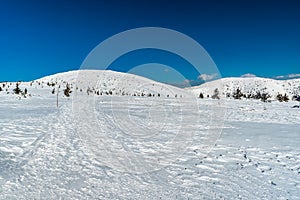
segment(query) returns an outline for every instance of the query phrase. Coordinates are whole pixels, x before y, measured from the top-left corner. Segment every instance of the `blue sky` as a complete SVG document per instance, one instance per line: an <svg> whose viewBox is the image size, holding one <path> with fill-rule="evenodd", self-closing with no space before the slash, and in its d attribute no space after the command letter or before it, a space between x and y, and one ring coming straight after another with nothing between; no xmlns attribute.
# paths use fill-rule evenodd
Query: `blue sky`
<svg viewBox="0 0 300 200"><path fill-rule="evenodd" d="M115 34L129 29L148 26L169 28L183 33L194 39L204 47L213 59L223 77L238 76L249 73L264 77L271 77L280 76L287 77L291 74L300 74L300 1L255 0L247 1L224 0L200 1L136 0L120 1L113 0L93 1L60 1L56 0L34 1L0 0L0 23L1 29L0 36L0 64L1 68L0 81L32 80L47 75L65 71L78 69L89 52L102 41ZM197 80L197 74L184 70L189 67L188 63L167 52L150 50L131 52L117 60L112 67L121 71L127 71L131 66L155 62L166 66L170 66L184 74L186 79ZM156 74L162 82L165 76L161 73ZM166 78L166 82L173 82Z"/></svg>

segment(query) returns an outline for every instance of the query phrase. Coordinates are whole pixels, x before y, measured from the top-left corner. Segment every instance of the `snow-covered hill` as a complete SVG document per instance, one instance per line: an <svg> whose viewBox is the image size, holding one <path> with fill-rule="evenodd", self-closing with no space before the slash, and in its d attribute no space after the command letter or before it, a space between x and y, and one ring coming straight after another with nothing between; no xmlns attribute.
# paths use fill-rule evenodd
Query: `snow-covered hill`
<svg viewBox="0 0 300 200"><path fill-rule="evenodd" d="M241 99L250 98L254 98L255 99L258 93L267 95L269 100L276 100L278 94L285 95L285 93L290 101L300 96L300 79L282 80L276 80L272 79L255 77L247 78L225 78L205 83L201 85L183 89L162 83L157 82L143 77L131 74L105 70L76 70L47 76L30 82L18 82L19 86L22 92L24 92L26 88L28 94L24 96L45 96L49 97L55 95L58 91L60 96L65 97L64 91L68 86L71 92L68 95L73 96L74 94L85 95L93 95L132 96L157 97L182 98L194 96L198 97L201 92L205 98L214 96L215 89L218 89L220 98L233 98L238 89L242 95ZM0 94L13 94L17 83L7 83L1 83Z"/></svg>
<svg viewBox="0 0 300 200"><path fill-rule="evenodd" d="M290 100L295 96L300 96L300 79L284 80L276 80L272 79L255 77L249 78L225 78L205 83L199 86L191 87L186 90L191 90L197 95L203 93L205 98L208 95L212 96L214 93L214 91L217 87L220 93L220 97L231 97L238 89L247 97L256 95L258 92L262 94L265 93L270 95L270 99L276 99L277 95L280 94L284 95L286 93Z"/></svg>
<svg viewBox="0 0 300 200"><path fill-rule="evenodd" d="M36 96L47 96L57 94L58 89L60 91L60 95L64 96L64 91L68 86L71 91L70 96L77 94L93 95L134 96L157 97L166 97L173 98L178 97L178 98L190 95L190 93L182 89L169 85L161 83L139 76L131 74L105 70L79 70L75 71L71 71L48 76L29 82L20 82L19 86L22 91L27 90L29 95ZM13 90L16 86L16 83L4 83L4 87L2 86L3 93L14 93Z"/></svg>
<svg viewBox="0 0 300 200"><path fill-rule="evenodd" d="M186 92L176 87L157 82L143 77L127 73L124 73L107 70L80 70L78 71L72 71L42 78L36 81L60 83L59 85L63 86L69 83L74 91L87 93L91 94L104 95L141 96L164 96L175 97L175 95L179 96L183 96Z"/></svg>

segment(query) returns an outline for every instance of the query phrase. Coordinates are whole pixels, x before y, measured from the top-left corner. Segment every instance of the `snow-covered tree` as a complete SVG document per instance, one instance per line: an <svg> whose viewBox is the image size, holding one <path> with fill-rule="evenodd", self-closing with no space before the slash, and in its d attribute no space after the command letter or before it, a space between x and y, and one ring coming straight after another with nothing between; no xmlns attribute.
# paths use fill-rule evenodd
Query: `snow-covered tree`
<svg viewBox="0 0 300 200"><path fill-rule="evenodd" d="M67 82L66 88L64 90L64 94L66 97L70 97L70 93L72 92L69 84Z"/></svg>
<svg viewBox="0 0 300 200"><path fill-rule="evenodd" d="M233 98L236 99L241 99L242 96L243 98L243 94L239 88L237 88L237 89L233 94Z"/></svg>
<svg viewBox="0 0 300 200"><path fill-rule="evenodd" d="M262 95L261 93L261 99L263 102L267 102L268 98L272 97L267 93L263 93Z"/></svg>
<svg viewBox="0 0 300 200"><path fill-rule="evenodd" d="M255 100L256 99L261 99L262 96L260 92L259 91L256 93L257 94L253 96Z"/></svg>
<svg viewBox="0 0 300 200"><path fill-rule="evenodd" d="M214 91L214 94L212 95L212 99L220 99L219 95L219 91L217 87Z"/></svg>
<svg viewBox="0 0 300 200"><path fill-rule="evenodd" d="M22 92L20 88L19 87L19 83L16 83L16 88L14 89L13 90L15 94L20 94Z"/></svg>

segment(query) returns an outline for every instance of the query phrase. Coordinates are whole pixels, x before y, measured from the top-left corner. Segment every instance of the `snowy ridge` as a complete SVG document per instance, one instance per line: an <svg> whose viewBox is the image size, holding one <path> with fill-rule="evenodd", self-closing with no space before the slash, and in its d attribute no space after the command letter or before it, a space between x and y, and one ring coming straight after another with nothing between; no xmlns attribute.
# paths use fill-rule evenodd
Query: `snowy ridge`
<svg viewBox="0 0 300 200"><path fill-rule="evenodd" d="M270 95L270 98L274 100L278 94L283 94L281 95L287 94L290 100L294 96L300 96L300 79L284 80L276 80L272 79L255 77L249 78L225 78L209 82L202 85L186 89L191 90L198 96L201 92L205 96L209 95L211 96L217 87L220 92L220 97L232 96L233 93L238 89L240 89L242 93L247 95L250 94L254 95L258 92L262 93L266 93ZM220 88L217 86L221 86Z"/></svg>

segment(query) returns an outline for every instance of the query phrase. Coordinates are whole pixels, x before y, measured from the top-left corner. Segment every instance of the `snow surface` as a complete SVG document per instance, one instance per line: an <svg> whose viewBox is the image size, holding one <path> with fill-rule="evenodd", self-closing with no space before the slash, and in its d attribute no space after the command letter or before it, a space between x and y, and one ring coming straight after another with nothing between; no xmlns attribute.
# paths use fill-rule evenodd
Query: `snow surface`
<svg viewBox="0 0 300 200"><path fill-rule="evenodd" d="M26 98L11 93L16 83L12 83L6 92L7 85L0 94L0 199L299 199L300 193L300 109L290 107L300 104L294 101L265 103L258 100L236 100L223 98L219 100L195 98L189 91L162 84L137 76L108 71L74 71L46 77L32 82L19 84L21 89L28 88L28 94ZM63 91L67 83L71 84L72 92L69 98L64 96ZM282 83L266 80L271 88L282 89ZM248 79L241 79L247 87L253 82ZM195 89L197 97L199 88L204 88L213 83L208 83ZM55 86L48 86L47 82L56 82ZM292 86L280 92L292 90ZM59 91L57 108L57 91ZM55 88L55 94L50 93ZM152 97L146 97L150 92ZM111 91L112 95L105 93Z"/></svg>
<svg viewBox="0 0 300 200"><path fill-rule="evenodd" d="M256 94L256 92L265 93L270 94L272 100L275 100L278 94L283 94L281 95L287 94L291 100L293 96L300 96L300 79L281 80L277 80L265 78L255 77L248 77L246 78L225 78L205 83L199 86L195 86L191 88L187 88L187 90L192 90L197 96L202 92L206 96L207 94L212 95L215 88L218 88L222 97L224 97L228 94L233 94L238 88L245 94Z"/></svg>

